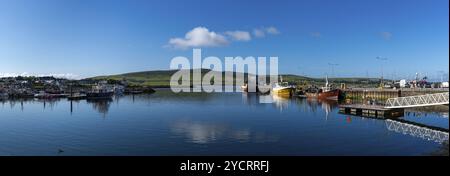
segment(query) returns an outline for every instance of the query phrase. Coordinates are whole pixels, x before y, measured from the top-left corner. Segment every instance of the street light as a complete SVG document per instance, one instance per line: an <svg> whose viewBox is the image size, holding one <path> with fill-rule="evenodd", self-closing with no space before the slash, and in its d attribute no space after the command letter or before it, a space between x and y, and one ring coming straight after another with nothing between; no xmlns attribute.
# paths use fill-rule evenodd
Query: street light
<svg viewBox="0 0 450 176"><path fill-rule="evenodd" d="M384 77L383 72L383 62L388 60L388 58L385 58L377 56L376 59L380 61L381 61L381 84L383 84L383 75Z"/></svg>

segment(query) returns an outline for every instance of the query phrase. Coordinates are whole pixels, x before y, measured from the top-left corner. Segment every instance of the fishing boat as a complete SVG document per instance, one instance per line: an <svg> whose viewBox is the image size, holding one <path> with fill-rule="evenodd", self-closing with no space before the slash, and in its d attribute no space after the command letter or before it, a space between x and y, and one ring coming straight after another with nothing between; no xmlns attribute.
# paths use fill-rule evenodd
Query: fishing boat
<svg viewBox="0 0 450 176"><path fill-rule="evenodd" d="M289 96L291 96L294 89L294 87L293 86L288 84L288 82L283 82L283 80L281 76L280 82L274 84L274 86L272 88L272 93L276 95Z"/></svg>
<svg viewBox="0 0 450 176"><path fill-rule="evenodd" d="M35 96L35 95L32 91L23 89L18 89L20 90L13 90L12 92L8 93L9 98L34 98Z"/></svg>
<svg viewBox="0 0 450 176"><path fill-rule="evenodd" d="M307 92L306 95L309 98L328 99L329 100L338 100L341 92L339 89L336 89L329 85L328 79L326 76L326 81L325 86L320 88L317 92Z"/></svg>
<svg viewBox="0 0 450 176"><path fill-rule="evenodd" d="M111 99L114 94L114 93L113 89L108 88L108 86L102 84L98 84L98 85L93 86L92 91L87 93L86 96L87 99Z"/></svg>

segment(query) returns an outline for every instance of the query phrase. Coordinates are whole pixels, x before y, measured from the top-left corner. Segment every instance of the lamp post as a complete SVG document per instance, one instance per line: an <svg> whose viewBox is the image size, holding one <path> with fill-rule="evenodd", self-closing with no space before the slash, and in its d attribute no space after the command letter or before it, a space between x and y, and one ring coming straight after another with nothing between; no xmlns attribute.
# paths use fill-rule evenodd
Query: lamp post
<svg viewBox="0 0 450 176"><path fill-rule="evenodd" d="M384 87L384 83L383 80L384 82L383 78L384 74L383 76L383 62L388 60L388 58L384 58L377 56L376 59L380 61L381 61L381 83L380 83L382 87Z"/></svg>

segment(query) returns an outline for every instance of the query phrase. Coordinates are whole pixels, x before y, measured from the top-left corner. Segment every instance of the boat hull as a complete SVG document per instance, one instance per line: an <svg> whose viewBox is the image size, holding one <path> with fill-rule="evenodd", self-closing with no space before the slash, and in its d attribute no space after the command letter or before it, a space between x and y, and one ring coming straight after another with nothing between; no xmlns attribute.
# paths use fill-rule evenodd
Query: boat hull
<svg viewBox="0 0 450 176"><path fill-rule="evenodd" d="M326 91L328 92L312 93L306 93L306 96L309 98L326 99L329 100L337 100L339 99L340 91L339 89L334 89L336 90Z"/></svg>
<svg viewBox="0 0 450 176"><path fill-rule="evenodd" d="M326 92L319 93L318 98L321 99L336 100L338 100L339 95L340 91L338 89L334 89L336 90L333 90Z"/></svg>
<svg viewBox="0 0 450 176"><path fill-rule="evenodd" d="M86 96L87 99L107 99L111 98L114 94L114 92L107 92L103 93L87 93Z"/></svg>
<svg viewBox="0 0 450 176"><path fill-rule="evenodd" d="M291 88L282 88L280 89L273 89L272 92L277 95L280 95L291 96L292 94L293 89Z"/></svg>

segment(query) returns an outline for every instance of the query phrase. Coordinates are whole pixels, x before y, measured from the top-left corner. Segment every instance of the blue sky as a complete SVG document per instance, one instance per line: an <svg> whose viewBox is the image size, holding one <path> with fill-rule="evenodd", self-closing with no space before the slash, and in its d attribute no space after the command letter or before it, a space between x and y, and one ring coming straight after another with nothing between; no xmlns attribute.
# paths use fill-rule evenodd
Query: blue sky
<svg viewBox="0 0 450 176"><path fill-rule="evenodd" d="M73 74L81 77L158 69L168 69L170 61L175 56L183 56L192 57L191 46L198 46L203 49L203 56L279 56L279 72L321 77L332 73L330 63L340 64L334 68L334 76L349 77L361 76L380 77L382 62L385 77L412 78L416 72L436 78L439 71L444 71L448 76L449 64L449 23L448 0L304 0L278 1L198 0L153 0L0 0L0 74L20 73L39 74ZM185 38L186 33L195 29L203 29L207 37L214 33L216 37L208 38L198 43ZM264 37L255 34L255 30L263 31ZM389 59L386 61L376 60L377 56ZM233 35L237 31L247 35ZM225 43L221 43L220 36L224 37ZM176 47L182 44L185 48Z"/></svg>

